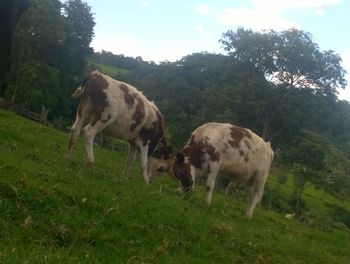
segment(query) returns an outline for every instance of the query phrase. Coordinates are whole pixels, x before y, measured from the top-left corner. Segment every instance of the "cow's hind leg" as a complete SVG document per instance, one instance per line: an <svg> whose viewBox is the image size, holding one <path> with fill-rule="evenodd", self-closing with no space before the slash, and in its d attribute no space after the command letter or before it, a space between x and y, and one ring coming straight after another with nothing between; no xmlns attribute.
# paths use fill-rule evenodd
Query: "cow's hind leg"
<svg viewBox="0 0 350 264"><path fill-rule="evenodd" d="M75 121L72 127L71 127L67 152L65 158L66 156L66 160L71 158L74 147L81 133L82 128L86 122L86 121L89 116L89 112L85 105L81 104L79 104L77 112Z"/></svg>
<svg viewBox="0 0 350 264"><path fill-rule="evenodd" d="M127 178L132 164L135 160L137 152L137 148L134 144L130 144L127 157L125 163L122 175L122 178L125 179Z"/></svg>
<svg viewBox="0 0 350 264"><path fill-rule="evenodd" d="M209 168L209 172L206 183L207 193L206 202L208 205L209 206L211 205L212 195L213 191L215 187L216 177L219 169L219 165L216 163L212 163L214 164L210 164Z"/></svg>
<svg viewBox="0 0 350 264"><path fill-rule="evenodd" d="M106 121L102 121L100 120L93 124L91 123L84 127L83 130L84 137L85 141L85 146L87 158L87 164L90 165L94 163L94 158L93 147L94 139L97 133L98 133L113 122L115 121L113 119L109 119L106 123Z"/></svg>
<svg viewBox="0 0 350 264"><path fill-rule="evenodd" d="M268 172L261 172L257 171L253 176L251 180L249 181L247 185L248 201L248 208L246 212L246 215L250 220L252 216L256 206L260 201L263 195L264 191L265 182L268 174Z"/></svg>

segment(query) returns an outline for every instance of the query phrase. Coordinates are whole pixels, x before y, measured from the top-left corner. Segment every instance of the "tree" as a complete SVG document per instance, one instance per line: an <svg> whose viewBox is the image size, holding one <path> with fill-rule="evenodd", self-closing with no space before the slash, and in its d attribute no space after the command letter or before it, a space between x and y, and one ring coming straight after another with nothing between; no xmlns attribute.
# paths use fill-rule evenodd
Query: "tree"
<svg viewBox="0 0 350 264"><path fill-rule="evenodd" d="M312 184L317 187L324 188L327 186L326 175L326 158L331 151L332 147L330 142L324 137L312 131L303 131L298 138L293 141L288 150L282 151L281 155L284 162L292 172L294 176L294 197L296 202L295 207L297 211L299 211L302 194Z"/></svg>
<svg viewBox="0 0 350 264"><path fill-rule="evenodd" d="M19 19L28 7L30 3L26 0L4 0L0 2L0 97L4 96L7 84L7 72L9 68L9 57L11 52L12 40L14 31L17 23Z"/></svg>
<svg viewBox="0 0 350 264"><path fill-rule="evenodd" d="M86 63L86 59L93 54L93 50L90 46L90 44L94 35L94 31L93 31L95 24L91 8L88 4L83 2L80 0L69 0L63 4L63 8L65 17L66 29L67 35L66 42L64 46L64 53L65 57L62 61L62 63L66 69L70 70L68 71L74 75L78 75L85 70Z"/></svg>
<svg viewBox="0 0 350 264"><path fill-rule="evenodd" d="M13 64L10 79L8 94L13 103L26 104L31 110L38 111L41 109L41 105L45 105L51 109L58 106L56 100L59 89L59 61L60 55L59 51L65 40L65 33L63 29L63 22L60 11L61 5L58 0L33 0L28 10L24 15L17 28L14 40Z"/></svg>
<svg viewBox="0 0 350 264"><path fill-rule="evenodd" d="M314 92L327 97L333 101L336 99L337 88L344 88L346 84L345 75L346 71L342 68L340 56L331 51L321 51L316 43L313 42L311 35L303 31L295 29L279 32L271 31L255 32L241 28L236 31L238 32L229 31L225 33L220 41L224 46L225 50L236 60L242 61L251 64L265 75L266 79L277 89L284 88L284 91L271 98L268 109L265 109L264 113L261 119L262 127L262 134L263 138L271 140L271 136L277 131L270 131L271 124L284 106L287 99L294 90L299 89L310 89ZM282 124L282 128L287 127Z"/></svg>
<svg viewBox="0 0 350 264"><path fill-rule="evenodd" d="M13 65L7 95L16 104L24 105L31 110L36 112L40 111L42 104L50 109L49 114L49 119L53 119L62 116L68 117L72 112L72 103L69 99L71 92L77 81L81 79L80 75L84 72L87 58L92 51L89 45L93 35L93 28L94 24L90 7L80 1L68 1L63 6L59 0L32 0L30 7L24 15L17 28L14 40ZM62 8L67 11L62 15Z"/></svg>

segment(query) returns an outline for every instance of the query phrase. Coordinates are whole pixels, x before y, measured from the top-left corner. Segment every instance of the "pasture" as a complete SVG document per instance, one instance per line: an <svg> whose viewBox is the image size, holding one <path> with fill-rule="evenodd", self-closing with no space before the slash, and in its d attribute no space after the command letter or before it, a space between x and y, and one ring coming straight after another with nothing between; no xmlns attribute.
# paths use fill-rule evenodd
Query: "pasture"
<svg viewBox="0 0 350 264"><path fill-rule="evenodd" d="M7 263L326 263L350 263L350 231L346 226L329 220L324 223L318 224L326 215L322 200L317 200L305 197L312 213L319 216L312 225L306 225L293 220L287 220L283 215L258 206L251 221L244 218L245 202L215 192L212 205L209 209L204 202L205 193L204 187L198 185L192 196L184 196L175 191L177 184L164 175L156 178L151 185L147 186L143 183L138 161L132 167L130 179L121 179L121 174L126 153L126 145L122 144L118 145L118 151L114 152L95 146L96 165L92 168L86 167L82 141L80 139L71 161L64 160L68 135L43 125L19 117L12 113L0 109L0 263ZM279 187L272 174L267 184L268 188L285 195L289 191L288 184ZM341 203L337 199L312 188L309 194L334 203ZM343 202L342 206L349 208L349 203Z"/></svg>

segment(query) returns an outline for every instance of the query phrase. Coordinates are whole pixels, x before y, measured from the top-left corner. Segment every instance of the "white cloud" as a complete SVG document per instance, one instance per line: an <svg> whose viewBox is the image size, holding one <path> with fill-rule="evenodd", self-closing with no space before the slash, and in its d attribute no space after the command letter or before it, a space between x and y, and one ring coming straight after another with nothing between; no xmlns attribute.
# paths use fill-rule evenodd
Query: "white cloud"
<svg viewBox="0 0 350 264"><path fill-rule="evenodd" d="M282 30L292 28L299 28L298 23L284 18L283 14L290 10L297 10L312 9L317 15L323 15L329 7L340 4L340 0L251 0L253 7L251 8L228 8L218 11L205 4L198 5L196 8L197 12L203 15L215 17L219 23L225 26L235 27L236 26L243 26L249 28L256 29L254 30L269 29Z"/></svg>
<svg viewBox="0 0 350 264"><path fill-rule="evenodd" d="M253 0L253 3L256 9L267 10L273 10L278 12L282 12L288 9L302 9L309 8L313 9L316 13L320 14L324 14L327 8L336 5L340 4L340 0Z"/></svg>
<svg viewBox="0 0 350 264"><path fill-rule="evenodd" d="M298 23L284 19L277 13L270 11L265 11L243 8L239 8L235 9L225 9L222 13L215 15L220 23L226 26L242 26L258 30L265 29L272 29L279 30L291 28L293 27L298 28Z"/></svg>

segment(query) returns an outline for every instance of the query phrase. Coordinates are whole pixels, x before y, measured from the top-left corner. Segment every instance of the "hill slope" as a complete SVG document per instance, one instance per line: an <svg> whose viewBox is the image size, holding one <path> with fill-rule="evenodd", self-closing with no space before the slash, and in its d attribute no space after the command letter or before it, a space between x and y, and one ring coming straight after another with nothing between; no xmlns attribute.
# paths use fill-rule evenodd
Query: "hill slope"
<svg viewBox="0 0 350 264"><path fill-rule="evenodd" d="M203 199L203 190L200 186L191 197L184 197L174 191L176 185L166 177L159 177L149 186L145 186L141 178L138 163L134 167L130 179L124 180L120 178L125 152L111 152L95 146L96 164L92 169L85 166L82 142L79 142L72 161L63 160L68 135L19 117L0 109L0 263L218 263L350 263L350 231L341 227L324 231L302 225L294 221L288 221L282 216L273 212L257 208L251 222L242 217L245 208L245 204L215 192L212 208L206 208Z"/></svg>

